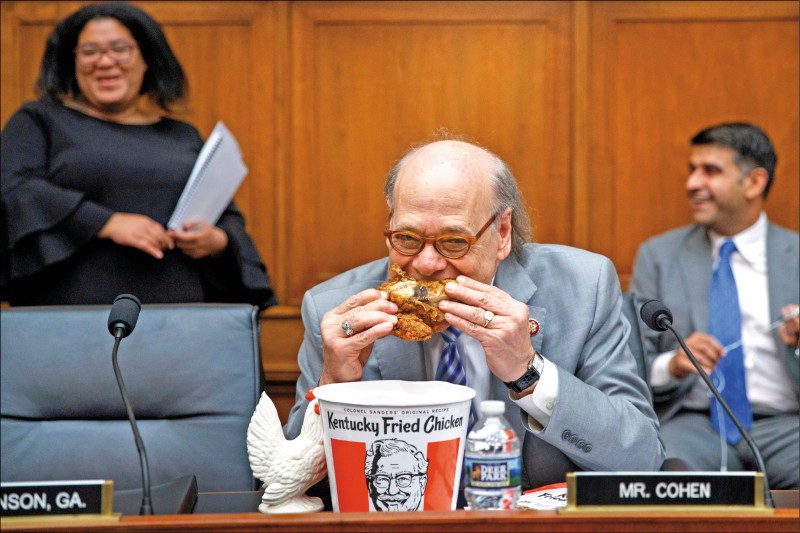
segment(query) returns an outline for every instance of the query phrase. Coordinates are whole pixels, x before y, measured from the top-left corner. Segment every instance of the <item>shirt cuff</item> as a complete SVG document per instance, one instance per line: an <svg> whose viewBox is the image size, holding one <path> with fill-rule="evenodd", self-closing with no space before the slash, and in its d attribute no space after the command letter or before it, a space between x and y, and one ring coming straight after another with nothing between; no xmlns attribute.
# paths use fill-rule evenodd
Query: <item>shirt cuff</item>
<svg viewBox="0 0 800 533"><path fill-rule="evenodd" d="M650 385L655 389L663 390L673 388L679 385L682 381L671 375L668 368L670 360L676 355L677 351L672 351L659 354L654 360L651 366L650 373Z"/></svg>
<svg viewBox="0 0 800 533"><path fill-rule="evenodd" d="M544 362L542 374L532 393L517 400L512 399L509 392L509 398L523 410L522 418L523 424L528 430L534 433L540 433L545 429L555 408L558 391L558 369L553 363L543 357Z"/></svg>

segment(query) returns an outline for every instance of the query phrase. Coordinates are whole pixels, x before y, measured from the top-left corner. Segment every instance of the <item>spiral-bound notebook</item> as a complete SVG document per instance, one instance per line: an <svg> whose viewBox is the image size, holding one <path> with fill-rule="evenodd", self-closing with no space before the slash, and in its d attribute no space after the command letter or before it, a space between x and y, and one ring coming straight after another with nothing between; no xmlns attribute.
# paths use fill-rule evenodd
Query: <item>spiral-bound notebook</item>
<svg viewBox="0 0 800 533"><path fill-rule="evenodd" d="M199 154L186 185L168 222L168 228L182 230L185 222L204 221L212 225L216 223L249 170L243 161L237 141L222 121L218 121Z"/></svg>

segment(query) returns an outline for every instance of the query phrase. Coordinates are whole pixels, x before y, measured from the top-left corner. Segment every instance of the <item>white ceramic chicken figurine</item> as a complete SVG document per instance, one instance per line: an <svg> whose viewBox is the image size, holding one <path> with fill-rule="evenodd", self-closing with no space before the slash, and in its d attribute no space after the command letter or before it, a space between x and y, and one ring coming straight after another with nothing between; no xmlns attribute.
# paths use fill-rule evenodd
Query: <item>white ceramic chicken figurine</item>
<svg viewBox="0 0 800 533"><path fill-rule="evenodd" d="M263 481L265 488L259 510L263 513L284 513L315 512L323 510L324 504L320 498L305 496L306 490L324 478L327 472L323 440L322 424L317 401L309 391L310 401L306 411L301 432L295 439L287 441L284 436L276 408L270 398L263 392L250 422L247 437L247 445L250 464L255 477Z"/></svg>

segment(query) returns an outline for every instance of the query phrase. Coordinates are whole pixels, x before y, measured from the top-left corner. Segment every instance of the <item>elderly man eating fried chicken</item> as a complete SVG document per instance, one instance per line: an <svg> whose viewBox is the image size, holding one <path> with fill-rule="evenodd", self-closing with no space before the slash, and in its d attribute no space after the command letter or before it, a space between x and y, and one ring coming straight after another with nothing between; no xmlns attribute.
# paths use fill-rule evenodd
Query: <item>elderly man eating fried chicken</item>
<svg viewBox="0 0 800 533"><path fill-rule="evenodd" d="M506 164L489 150L462 140L444 139L420 144L405 154L389 172L384 186L390 217L385 237L389 256L353 269L311 288L303 298L302 315L306 332L298 357L301 374L297 383L297 399L284 430L289 439L299 434L306 403L305 392L319 384L371 380L434 380L447 342L455 342L458 359L465 372L467 385L476 391L475 406L482 400L504 400L507 417L523 440L523 489L564 481L567 472L579 470L659 470L665 455L646 385L627 346L630 327L621 314L622 295L613 263L603 256L568 246L530 243L531 228L517 182ZM405 279L420 283L442 282L445 297L421 300L441 313L441 324L428 324L431 333L406 341L399 323L415 319L403 299L415 290L392 294L392 283ZM416 291L417 299L428 291Z"/></svg>

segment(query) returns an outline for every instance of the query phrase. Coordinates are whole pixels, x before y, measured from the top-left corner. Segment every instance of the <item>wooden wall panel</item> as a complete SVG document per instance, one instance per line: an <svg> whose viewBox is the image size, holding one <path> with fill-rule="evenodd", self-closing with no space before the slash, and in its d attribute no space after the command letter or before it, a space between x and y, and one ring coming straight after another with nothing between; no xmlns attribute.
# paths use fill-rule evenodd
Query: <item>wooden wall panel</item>
<svg viewBox="0 0 800 533"><path fill-rule="evenodd" d="M473 138L503 156L517 176L530 202L539 237L550 241L569 242L571 218L568 139L570 134L569 63L570 52L569 5L554 3L457 2L337 3L298 2L292 6L293 86L292 179L289 183L289 233L288 263L294 266L285 301L297 306L305 289L353 266L386 255L386 244L382 234L388 214L382 196L383 180L391 165L407 148L441 128Z"/></svg>
<svg viewBox="0 0 800 533"><path fill-rule="evenodd" d="M0 56L2 60L1 78L2 90L0 100L0 121L4 124L21 103L34 98L33 86L37 77L46 40L56 21L75 9L81 3L33 2L1 2L0 7L2 18Z"/></svg>
<svg viewBox="0 0 800 533"><path fill-rule="evenodd" d="M798 229L798 79L798 4L793 2L600 2L590 4L591 68L588 95L592 102L588 120L591 142L588 148L588 159L595 164L585 176L575 176L590 192L592 200L587 206L584 235L575 243L612 257L625 286L628 282L636 249L641 241L654 234L692 221L684 190L690 138L702 128L722 121L746 121L758 124L771 136L779 158L776 181L767 204L769 218L791 228Z"/></svg>

